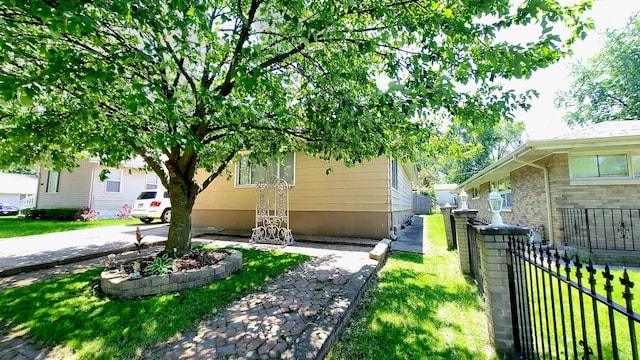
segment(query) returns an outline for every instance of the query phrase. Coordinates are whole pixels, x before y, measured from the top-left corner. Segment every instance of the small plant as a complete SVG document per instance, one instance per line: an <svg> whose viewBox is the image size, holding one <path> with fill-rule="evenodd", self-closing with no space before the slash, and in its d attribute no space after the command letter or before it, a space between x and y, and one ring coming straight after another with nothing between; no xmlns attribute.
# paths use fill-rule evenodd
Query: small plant
<svg viewBox="0 0 640 360"><path fill-rule="evenodd" d="M136 245L138 252L141 253L141 250L143 246L142 240L144 237L141 233L140 228L138 227L136 227L136 233L135 231L136 237L136 242L134 242L134 245Z"/></svg>
<svg viewBox="0 0 640 360"><path fill-rule="evenodd" d="M171 273L173 270L173 260L168 257L167 255L163 255L154 259L152 263L146 266L145 270L145 274L150 275L159 275Z"/></svg>
<svg viewBox="0 0 640 360"><path fill-rule="evenodd" d="M132 205L126 204L118 210L118 219L123 220L131 219L133 218L131 214L132 208L134 207L130 206Z"/></svg>

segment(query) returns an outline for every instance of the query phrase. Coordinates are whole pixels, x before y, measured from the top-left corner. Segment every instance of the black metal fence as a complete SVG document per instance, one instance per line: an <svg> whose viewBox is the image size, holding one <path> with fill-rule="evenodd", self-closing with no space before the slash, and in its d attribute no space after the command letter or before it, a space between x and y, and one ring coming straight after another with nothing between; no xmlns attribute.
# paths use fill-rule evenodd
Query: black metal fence
<svg viewBox="0 0 640 360"><path fill-rule="evenodd" d="M634 285L627 270L614 272L607 266L598 269L590 262L586 265L555 250L532 244L524 240L509 236L508 267L510 297L516 350L523 359L639 359L638 347L640 328L640 315L633 310L634 300L631 291ZM640 304L640 299L636 299L636 308Z"/></svg>
<svg viewBox="0 0 640 360"><path fill-rule="evenodd" d="M636 251L640 250L640 209L622 209L588 208L581 209L573 208L561 208L563 231L563 240L566 245L574 245L586 248L590 251L597 250L615 250Z"/></svg>
<svg viewBox="0 0 640 360"><path fill-rule="evenodd" d="M479 225L478 221L474 219L470 218L467 221L467 232L468 246L469 256L470 274L472 278L473 278L481 293L484 294L483 279L482 271L481 266L481 261L479 248L477 242L477 232L475 227Z"/></svg>
<svg viewBox="0 0 640 360"><path fill-rule="evenodd" d="M457 236L455 224L456 223L454 214L450 214L450 223L452 231L452 249L457 249Z"/></svg>

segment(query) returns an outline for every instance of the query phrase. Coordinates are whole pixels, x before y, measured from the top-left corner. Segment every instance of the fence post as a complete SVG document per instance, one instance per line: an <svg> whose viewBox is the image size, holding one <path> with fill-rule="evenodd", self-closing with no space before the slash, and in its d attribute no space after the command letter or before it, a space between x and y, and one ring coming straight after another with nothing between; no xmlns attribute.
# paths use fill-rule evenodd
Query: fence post
<svg viewBox="0 0 640 360"><path fill-rule="evenodd" d="M469 243L467 231L467 220L470 218L475 218L479 210L467 209L457 209L452 211L455 219L455 230L454 228L457 244L458 255L461 271L465 274L471 274L471 267L469 259Z"/></svg>
<svg viewBox="0 0 640 360"><path fill-rule="evenodd" d="M483 226L478 228L477 242L480 249L481 265L486 306L485 307L489 322L489 330L490 336L497 353L508 358L516 357L516 339L514 335L514 323L529 323L521 318L515 319L516 314L512 313L512 307L510 295L508 267L512 256L508 253L508 235L525 236L530 232L528 228L508 225L500 227Z"/></svg>
<svg viewBox="0 0 640 360"><path fill-rule="evenodd" d="M454 237L453 230L450 217L451 215L451 211L457 207L449 205L448 206L444 206L440 208L442 213L445 227L445 232L447 241L447 245L448 249L455 249L454 241Z"/></svg>

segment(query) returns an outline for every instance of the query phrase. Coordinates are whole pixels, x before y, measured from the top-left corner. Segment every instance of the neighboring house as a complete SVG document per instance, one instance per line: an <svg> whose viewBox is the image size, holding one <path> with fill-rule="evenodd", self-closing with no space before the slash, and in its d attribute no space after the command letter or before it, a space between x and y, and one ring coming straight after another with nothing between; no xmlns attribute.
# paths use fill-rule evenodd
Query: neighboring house
<svg viewBox="0 0 640 360"><path fill-rule="evenodd" d="M2 173L0 171L0 203L7 203L22 208L27 207L20 205L25 203L25 201L34 197L37 191L38 177L35 175L22 174Z"/></svg>
<svg viewBox="0 0 640 360"><path fill-rule="evenodd" d="M438 206L441 207L445 206L446 204L453 205L457 205L457 198L454 193L457 187L457 184L434 184L434 190L437 201Z"/></svg>
<svg viewBox="0 0 640 360"><path fill-rule="evenodd" d="M80 160L79 166L71 171L63 170L59 172L43 168L40 169L39 177L38 194L36 208L59 208L64 207L91 208L98 212L101 219L117 217L119 211L126 204L132 206L135 199L143 190L161 188L162 186L156 174L137 170L142 164L138 162L125 163L118 169L111 169L100 165L98 159ZM105 181L100 181L100 174L105 168L110 170Z"/></svg>
<svg viewBox="0 0 640 360"><path fill-rule="evenodd" d="M640 120L605 122L572 131L565 135L544 140L529 141L458 186L457 193L463 188L469 195L469 208L480 210L477 217L491 219L488 203L488 196L493 186L504 198L502 217L505 223L534 227L543 226L542 237L554 245L565 245L592 251L604 250L610 253L626 253L638 258L640 252Z"/></svg>
<svg viewBox="0 0 640 360"><path fill-rule="evenodd" d="M290 225L294 238L298 235L329 236L371 238L387 238L393 228L407 222L413 213L411 182L416 179L416 171L412 165L403 165L385 156L351 167L346 167L338 162L327 162L299 153L291 153L279 162L272 162L267 171L284 179L289 183ZM256 199L255 183L259 173L264 173L265 169L253 167L246 161L230 165L235 174L232 178L219 177L197 198L192 215L193 227L212 227L233 231L250 232L255 225ZM208 175L200 172L199 181Z"/></svg>

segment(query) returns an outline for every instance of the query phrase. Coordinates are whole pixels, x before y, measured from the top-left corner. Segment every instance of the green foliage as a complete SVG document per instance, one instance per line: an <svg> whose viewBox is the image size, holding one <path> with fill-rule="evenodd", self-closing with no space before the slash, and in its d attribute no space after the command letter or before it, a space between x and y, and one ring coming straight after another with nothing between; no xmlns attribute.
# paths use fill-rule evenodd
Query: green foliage
<svg viewBox="0 0 640 360"><path fill-rule="evenodd" d="M170 336L190 330L203 319L213 316L231 302L243 296L265 282L278 276L293 267L309 259L306 255L277 252L267 252L251 249L236 249L242 252L244 264L240 273L234 274L225 280L181 292L179 297L173 294L156 296L134 301L122 301L109 299L96 292L94 287L99 281L101 269L95 269L82 273L5 291L0 298L0 323L11 327L17 326L28 331L29 335L44 344L69 348L78 359L121 359L138 357L145 349L167 341Z"/></svg>
<svg viewBox="0 0 640 360"><path fill-rule="evenodd" d="M564 119L569 125L595 123L612 120L640 119L640 101L638 97L640 90L640 59L638 55L640 51L640 18L632 17L629 21L628 26L623 29L615 30L608 30L606 34L605 47L585 64L579 63L573 66L571 74L573 78L573 82L568 90L560 93L556 99L556 105L567 110Z"/></svg>
<svg viewBox="0 0 640 360"><path fill-rule="evenodd" d="M96 156L103 165L113 167L135 155L141 155L171 195L172 217L167 248L187 252L190 215L196 196L224 171L240 150L252 150L251 159L259 162L288 151L300 151L326 159L336 159L351 165L385 154L407 158L439 141L441 118L475 129L487 127L525 106L532 93L518 94L499 85L499 79L528 78L536 69L545 68L568 53L568 46L589 27L579 18L590 2L564 7L556 0L529 0L516 7L504 0L443 2L347 1L196 2L159 0L95 2L61 6L54 2L28 0L27 5L10 1L0 2L0 120L0 168L38 162L54 169L74 167L77 157ZM539 36L526 44L505 42L497 38L500 32L526 25ZM204 169L210 174L199 183L194 180L196 170ZM377 79L389 78L388 89L380 90ZM557 35L555 26L569 28L564 39Z"/></svg>
<svg viewBox="0 0 640 360"><path fill-rule="evenodd" d="M166 254L155 258L152 263L146 266L144 270L147 275L159 275L171 273L173 270L173 259L169 258Z"/></svg>
<svg viewBox="0 0 640 360"><path fill-rule="evenodd" d="M80 215L83 214L83 209L79 208L62 208L42 209L38 209L34 208L32 209L24 209L23 213L27 219L42 219L62 221L73 221L78 220Z"/></svg>
<svg viewBox="0 0 640 360"><path fill-rule="evenodd" d="M521 138L524 131L524 123L520 121L512 121L504 120L499 122L494 126L479 132L470 132L465 129L457 128L458 141L469 146L469 150L460 158L450 157L445 154L440 157L439 161L439 165L445 174L443 182L459 184L463 182L484 168L503 157L516 148L521 144Z"/></svg>
<svg viewBox="0 0 640 360"><path fill-rule="evenodd" d="M483 306L484 302L474 283L464 277L459 268L455 252L447 251L442 214L425 216L425 235L429 241L429 256L398 252L393 254L381 272L378 280L364 298L338 342L334 344L327 358L332 360L351 359L498 359L491 350L487 319Z"/></svg>

